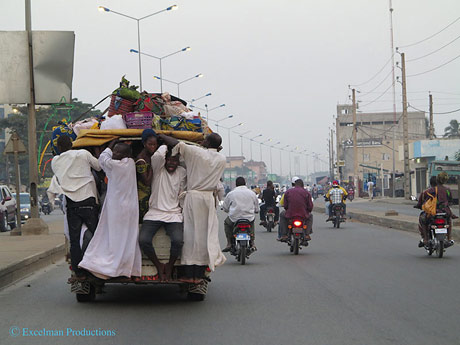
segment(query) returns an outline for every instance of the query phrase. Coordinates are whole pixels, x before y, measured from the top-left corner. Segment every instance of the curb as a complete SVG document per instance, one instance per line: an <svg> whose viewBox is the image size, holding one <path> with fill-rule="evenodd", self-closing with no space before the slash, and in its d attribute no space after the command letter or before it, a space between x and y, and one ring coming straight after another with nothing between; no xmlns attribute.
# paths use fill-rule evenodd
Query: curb
<svg viewBox="0 0 460 345"><path fill-rule="evenodd" d="M12 284L34 273L38 270L56 262L64 257L65 253L65 242L50 249L30 256L22 260L12 264L0 270L0 289Z"/></svg>
<svg viewBox="0 0 460 345"><path fill-rule="evenodd" d="M398 220L393 218L389 218L382 216L377 216L347 211L347 216L351 219L355 220L359 222L364 223L390 228L396 229L404 231L419 233L418 228L418 223L404 220ZM460 239L460 232L458 228L452 228L452 238L458 242ZM319 206L315 206L313 211L324 214L325 208Z"/></svg>

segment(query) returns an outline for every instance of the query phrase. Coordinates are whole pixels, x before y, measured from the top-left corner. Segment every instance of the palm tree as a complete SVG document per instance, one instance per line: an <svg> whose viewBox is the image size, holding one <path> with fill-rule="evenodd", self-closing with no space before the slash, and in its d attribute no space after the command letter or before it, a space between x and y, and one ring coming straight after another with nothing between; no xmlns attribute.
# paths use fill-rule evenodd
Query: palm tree
<svg viewBox="0 0 460 345"><path fill-rule="evenodd" d="M456 120L454 119L449 122L449 126L445 128L445 132L443 136L445 137L452 138L460 138L460 133L459 122Z"/></svg>

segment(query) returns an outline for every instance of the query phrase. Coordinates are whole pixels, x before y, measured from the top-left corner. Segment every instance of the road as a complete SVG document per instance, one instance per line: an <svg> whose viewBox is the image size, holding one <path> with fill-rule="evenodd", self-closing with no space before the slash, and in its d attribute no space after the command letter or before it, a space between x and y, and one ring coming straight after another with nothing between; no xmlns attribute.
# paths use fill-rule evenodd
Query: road
<svg viewBox="0 0 460 345"><path fill-rule="evenodd" d="M286 245L275 241L276 234L264 232L258 227L256 234L257 252L251 257L246 266L239 265L233 257L213 274L209 292L205 302L189 302L172 286L108 286L106 293L90 304L78 304L65 282L68 276L68 266L61 262L36 275L0 292L0 344L7 344L213 344L408 344L459 344L460 287L460 247L449 248L443 259L428 257L422 249L417 248L418 238L415 234L352 222L345 223L341 229L335 229L328 223L324 223L324 216L316 214L313 242L297 256L290 254ZM13 338L8 334L12 326L38 330L59 330L74 329L113 330L116 335L108 337L86 337L78 336Z"/></svg>

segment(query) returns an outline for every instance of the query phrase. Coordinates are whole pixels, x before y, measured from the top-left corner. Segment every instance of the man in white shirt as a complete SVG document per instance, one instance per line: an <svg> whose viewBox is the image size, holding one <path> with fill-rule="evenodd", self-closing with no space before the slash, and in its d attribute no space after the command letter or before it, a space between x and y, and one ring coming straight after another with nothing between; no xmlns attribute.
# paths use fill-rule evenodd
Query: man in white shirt
<svg viewBox="0 0 460 345"><path fill-rule="evenodd" d="M369 197L372 201L373 198L374 184L372 180L370 178L369 181L367 183Z"/></svg>
<svg viewBox="0 0 460 345"><path fill-rule="evenodd" d="M256 250L254 243L255 238L254 231L254 224L255 214L259 212L259 208L258 199L255 193L246 187L246 180L242 177L237 177L236 182L236 188L226 195L223 205L223 210L229 214L224 223L224 227L227 240L227 246L221 251L226 252L230 251L233 237L233 233L234 223L240 219L245 219L251 222L251 228L250 233L251 239L250 243L252 251Z"/></svg>
<svg viewBox="0 0 460 345"><path fill-rule="evenodd" d="M78 266L97 226L98 220L97 190L95 181L91 171L92 168L97 171L101 170L98 160L85 150L72 150L72 142L69 136L62 135L58 138L57 143L58 148L61 154L54 157L51 164L52 169L63 192L66 198L67 218L69 228L71 263L72 268L78 278L84 278L85 274ZM86 231L82 247L80 247L80 237L82 224L86 224L89 231Z"/></svg>
<svg viewBox="0 0 460 345"><path fill-rule="evenodd" d="M181 194L185 190L186 182L186 172L184 168L179 165L179 155L172 156L166 145L161 145L152 156L151 163L153 178L151 188L151 195L149 201L149 211L144 215L139 237L139 243L142 251L153 263L157 269L159 281L170 281L174 264L180 255L183 247L183 217L179 199ZM152 240L156 233L163 226L171 240L170 259L166 265L160 262L156 254L152 244Z"/></svg>
<svg viewBox="0 0 460 345"><path fill-rule="evenodd" d="M179 153L185 162L187 177L187 192L185 197L183 210L184 220L184 244L181 256L181 263L184 267L185 275L184 281L197 284L202 282L207 266L212 271L226 261L219 244L218 231L219 226L218 221L214 193L225 168L226 157L218 151L222 141L221 137L216 133L212 133L205 138L200 147L189 145L174 138L160 134L159 137L169 146L174 146L172 155Z"/></svg>

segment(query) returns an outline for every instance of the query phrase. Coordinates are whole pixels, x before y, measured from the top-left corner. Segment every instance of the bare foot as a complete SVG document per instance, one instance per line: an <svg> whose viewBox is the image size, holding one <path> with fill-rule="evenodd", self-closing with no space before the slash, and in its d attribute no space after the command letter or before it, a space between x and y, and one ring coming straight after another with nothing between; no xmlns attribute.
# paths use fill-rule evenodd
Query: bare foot
<svg viewBox="0 0 460 345"><path fill-rule="evenodd" d="M164 282L165 280L165 264L161 263L159 264L160 266L156 268L158 272L159 281Z"/></svg>

